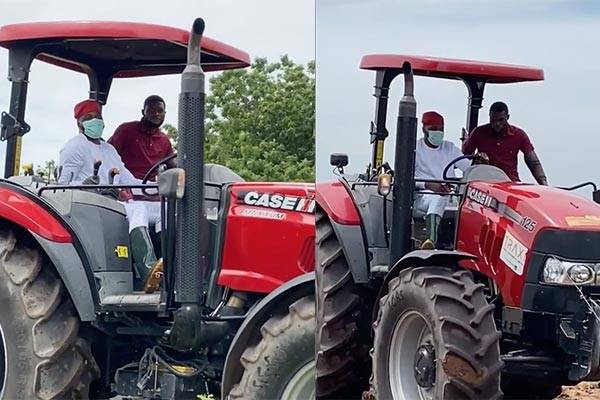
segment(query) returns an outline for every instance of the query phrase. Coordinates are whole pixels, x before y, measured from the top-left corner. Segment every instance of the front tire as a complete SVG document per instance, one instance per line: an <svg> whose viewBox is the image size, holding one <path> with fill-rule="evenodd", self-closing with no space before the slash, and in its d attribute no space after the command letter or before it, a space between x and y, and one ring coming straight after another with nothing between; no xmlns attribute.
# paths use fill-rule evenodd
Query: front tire
<svg viewBox="0 0 600 400"><path fill-rule="evenodd" d="M281 316L274 316L265 322L261 328L262 339L257 345L246 348L241 357L241 364L245 368L240 382L233 387L228 398L239 400L270 399L293 400L303 400L315 397L315 363L314 359L315 339L315 305L313 296L308 296L300 299L290 305L288 314Z"/></svg>
<svg viewBox="0 0 600 400"><path fill-rule="evenodd" d="M478 400L501 399L500 376L503 364L500 359L499 342L500 334L496 329L493 317L494 306L488 304L482 290L484 286L473 282L472 275L467 271L455 271L442 267L422 267L403 270L400 275L389 282L387 294L381 298L378 317L374 325L373 370L371 391L377 399L412 400L442 399L446 400L467 399Z"/></svg>
<svg viewBox="0 0 600 400"><path fill-rule="evenodd" d="M2 350L0 363L2 367L1 386L1 399L26 399L89 398L89 385L99 374L99 370L91 354L88 343L78 335L79 321L72 304L54 268L30 237L23 232L14 230L4 225L0 225L0 308L0 333L2 337Z"/></svg>
<svg viewBox="0 0 600 400"><path fill-rule="evenodd" d="M367 289L354 284L353 278L341 244L336 235L329 218L319 207L316 214L316 235L317 257L316 282L317 288L317 372L316 383L318 400L335 399L358 399L368 386L369 369L370 328L371 318L370 307L374 295Z"/></svg>

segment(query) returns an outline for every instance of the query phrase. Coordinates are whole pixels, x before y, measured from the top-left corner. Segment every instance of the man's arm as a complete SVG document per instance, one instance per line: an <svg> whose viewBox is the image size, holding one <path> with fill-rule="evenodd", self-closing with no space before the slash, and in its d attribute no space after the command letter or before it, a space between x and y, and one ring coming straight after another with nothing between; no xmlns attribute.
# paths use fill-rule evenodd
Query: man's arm
<svg viewBox="0 0 600 400"><path fill-rule="evenodd" d="M111 155L112 161L111 165L115 166L119 172L119 177L114 184L133 185L137 185L142 183L142 180L135 178L131 172L126 168L118 152L114 148L114 152Z"/></svg>
<svg viewBox="0 0 600 400"><path fill-rule="evenodd" d="M534 150L534 147L526 133L522 131L522 139L520 143L519 149L523 152L524 156L525 162L532 174L536 180L540 185L547 185L547 178L544 171L540 161L537 155Z"/></svg>
<svg viewBox="0 0 600 400"><path fill-rule="evenodd" d="M454 167L456 170L456 168L460 170L464 173L471 165L471 161L467 159L463 159L455 163ZM464 155L463 154L459 148L453 143L452 144L451 152L451 156L454 160L455 159L459 157Z"/></svg>
<svg viewBox="0 0 600 400"><path fill-rule="evenodd" d="M479 135L478 136L477 128L475 128L467 137L465 141L463 142L462 146L462 150L463 154L467 155L472 154L476 151L478 146L477 143L477 139Z"/></svg>
<svg viewBox="0 0 600 400"><path fill-rule="evenodd" d="M119 125L113 134L108 140L107 142L113 146L117 151L120 155L122 153L123 145L124 145L123 140L123 124Z"/></svg>
<svg viewBox="0 0 600 400"><path fill-rule="evenodd" d="M84 160L79 150L70 143L61 150L59 156L59 166L62 166L61 174L58 179L58 184L62 185L77 184L81 184L81 179L77 180L84 163Z"/></svg>
<svg viewBox="0 0 600 400"><path fill-rule="evenodd" d="M547 178L542 166L541 162L538 157L534 150L524 153L525 162L532 174L536 180L540 185L548 185Z"/></svg>

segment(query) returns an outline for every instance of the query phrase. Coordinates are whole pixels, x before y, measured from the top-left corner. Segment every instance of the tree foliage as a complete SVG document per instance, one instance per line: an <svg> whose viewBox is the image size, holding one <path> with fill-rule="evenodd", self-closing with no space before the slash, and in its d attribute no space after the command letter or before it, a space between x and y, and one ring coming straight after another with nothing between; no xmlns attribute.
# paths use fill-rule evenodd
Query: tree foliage
<svg viewBox="0 0 600 400"><path fill-rule="evenodd" d="M206 103L206 158L208 162L226 165L246 179L253 181L314 181L315 103L315 66L313 61L304 66L296 64L286 56L282 56L278 62L270 63L265 59L256 59L250 69L227 71L210 79L210 91ZM164 129L176 144L177 130L168 124Z"/></svg>

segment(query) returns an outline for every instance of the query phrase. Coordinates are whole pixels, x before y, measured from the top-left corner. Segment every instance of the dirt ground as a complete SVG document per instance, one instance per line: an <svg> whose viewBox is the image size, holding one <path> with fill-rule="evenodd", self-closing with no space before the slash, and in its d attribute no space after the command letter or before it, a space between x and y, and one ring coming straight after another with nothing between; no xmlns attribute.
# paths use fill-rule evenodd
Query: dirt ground
<svg viewBox="0 0 600 400"><path fill-rule="evenodd" d="M597 382L592 383L590 382L583 382L576 386L572 387L564 387L562 394L557 398L560 399L588 400L600 400L600 384Z"/></svg>

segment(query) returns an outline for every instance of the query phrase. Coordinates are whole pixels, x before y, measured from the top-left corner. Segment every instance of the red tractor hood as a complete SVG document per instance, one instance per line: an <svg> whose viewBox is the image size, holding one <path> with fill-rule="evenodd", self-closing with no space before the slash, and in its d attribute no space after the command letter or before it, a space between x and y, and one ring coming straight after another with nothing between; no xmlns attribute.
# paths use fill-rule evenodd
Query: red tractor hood
<svg viewBox="0 0 600 400"><path fill-rule="evenodd" d="M315 266L315 184L271 183L243 182L230 184L221 268L218 280L219 284L234 290L251 292L268 293L297 276L313 271Z"/></svg>
<svg viewBox="0 0 600 400"><path fill-rule="evenodd" d="M560 233L561 237L573 237L584 238L579 242L569 244L555 241L551 250L545 246L544 253L553 253L559 255L566 252L561 246L576 246L584 249L588 246L594 246L594 242L600 233L600 205L568 191L544 186L510 183L495 183L473 182L467 186L464 201L461 207L457 237L457 249L477 256L477 261L470 267L492 278L498 285L505 304L509 306L520 306L525 283L528 278L529 267L536 251L541 242L545 243L548 233ZM568 251L575 258L589 259L584 253ZM565 235L571 231L575 235ZM537 276L528 279L538 280Z"/></svg>
<svg viewBox="0 0 600 400"><path fill-rule="evenodd" d="M469 186L474 190L479 190L490 195L494 199L508 207L509 216L507 220L508 226L512 224L515 228L522 227L529 233L535 233L544 228L556 228L570 230L600 231L600 205L590 200L584 198L572 192L547 186L507 183L490 184L477 182ZM527 222L522 219L518 221L510 217L511 209L525 219L529 218L529 226L524 226ZM514 217L519 218L515 213Z"/></svg>

